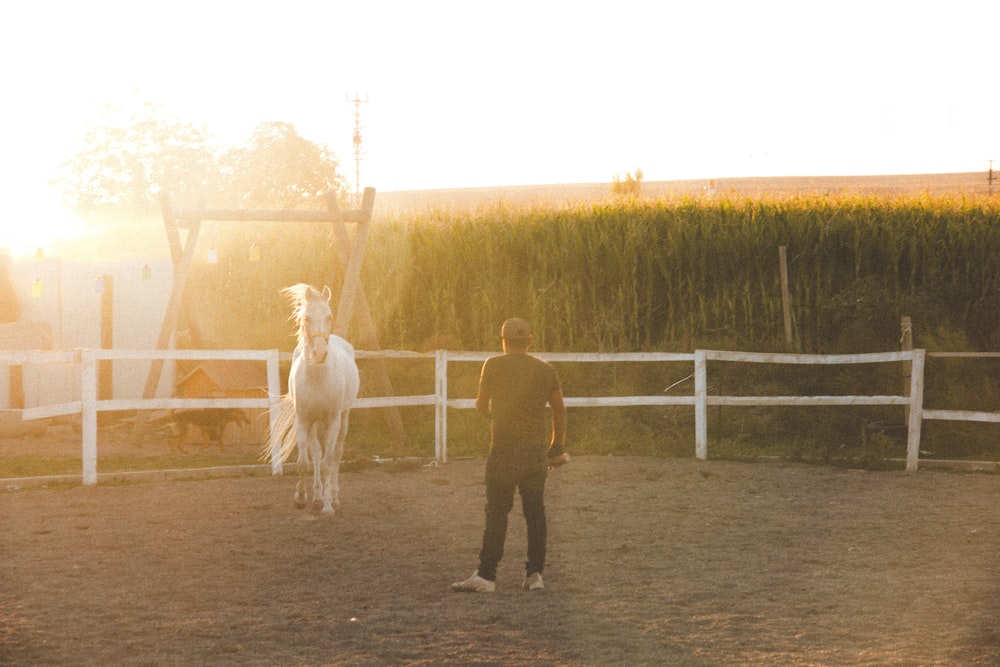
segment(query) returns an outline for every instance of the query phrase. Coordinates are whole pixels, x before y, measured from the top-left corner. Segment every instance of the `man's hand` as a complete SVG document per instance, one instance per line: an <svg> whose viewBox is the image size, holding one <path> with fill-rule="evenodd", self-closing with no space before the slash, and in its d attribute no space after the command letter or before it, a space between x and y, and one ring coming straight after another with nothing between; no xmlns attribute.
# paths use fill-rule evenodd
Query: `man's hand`
<svg viewBox="0 0 1000 667"><path fill-rule="evenodd" d="M569 454L562 452L552 457L552 451L550 448L549 452L550 456L548 457L549 461L549 470L569 463Z"/></svg>

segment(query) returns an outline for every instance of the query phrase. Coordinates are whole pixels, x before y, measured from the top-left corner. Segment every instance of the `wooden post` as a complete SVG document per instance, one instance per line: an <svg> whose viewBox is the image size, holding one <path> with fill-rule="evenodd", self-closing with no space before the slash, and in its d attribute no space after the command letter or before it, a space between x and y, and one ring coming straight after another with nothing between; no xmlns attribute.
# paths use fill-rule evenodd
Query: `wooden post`
<svg viewBox="0 0 1000 667"><path fill-rule="evenodd" d="M198 235L200 230L200 221L191 221L186 240L182 242L178 224L167 196L162 194L160 199L163 218L174 267L174 272L172 288L155 349L162 350L168 349L176 329L178 313L179 313ZM154 398L159 381L164 360L153 360L143 392L143 398Z"/></svg>
<svg viewBox="0 0 1000 667"><path fill-rule="evenodd" d="M707 460L707 357L704 350L696 350L694 354L695 407L696 435L696 457L701 460Z"/></svg>
<svg viewBox="0 0 1000 667"><path fill-rule="evenodd" d="M161 210L173 264L173 281L170 295L155 349L162 350L168 349L175 331L194 250L200 229L200 221L194 221L190 223L186 240L182 241L178 223L166 194L160 194ZM144 399L154 398L162 373L163 359L153 359L151 363L142 395ZM132 437L138 442L142 442L145 435L146 411L138 411Z"/></svg>
<svg viewBox="0 0 1000 667"><path fill-rule="evenodd" d="M910 316L902 316L901 321L901 331L900 346L902 351L913 351L912 323ZM911 388L912 366L912 362L902 362L902 379L904 395L908 396ZM910 406L904 407L904 421L908 423L910 414Z"/></svg>
<svg viewBox="0 0 1000 667"><path fill-rule="evenodd" d="M276 428L281 409L281 392L279 370L279 354L277 350L270 350L268 354L268 358L266 363L267 373L269 408L269 424L268 431L270 439L270 459L272 470L272 475L280 475L284 472L280 456L280 442L276 435Z"/></svg>
<svg viewBox="0 0 1000 667"><path fill-rule="evenodd" d="M86 349L82 351L81 368L81 418L82 440L82 485L95 485L97 481L97 367L96 352L92 349Z"/></svg>
<svg viewBox="0 0 1000 667"><path fill-rule="evenodd" d="M793 341L791 317L789 286L786 246L782 244L779 248L780 273L784 326L786 347L789 351L793 351Z"/></svg>
<svg viewBox="0 0 1000 667"><path fill-rule="evenodd" d="M375 350L380 349L380 344L363 287L359 281L356 287L354 299L357 303L360 330L364 331L368 338L366 342L368 349ZM339 243L341 259L352 257L353 249L334 193L328 193L327 198L327 206L331 216L337 220L332 224L333 232ZM379 408L385 418L391 434L393 444L402 449L406 443L406 432L398 407ZM375 371L373 381L382 395L393 396L394 392L385 359L377 358L370 361ZM337 323L342 329L343 335L347 335L346 329L341 323L338 315ZM342 291L341 305L345 300ZM338 305L338 313L342 309ZM370 209L367 217L370 219Z"/></svg>
<svg viewBox="0 0 1000 667"><path fill-rule="evenodd" d="M353 314L354 304L359 291L361 267L365 251L367 235L375 199L375 192L374 188L369 187L364 190L361 212L361 219L357 222L349 257L344 282L336 316L336 323L344 332L348 331Z"/></svg>
<svg viewBox="0 0 1000 667"><path fill-rule="evenodd" d="M3 323L0 333L0 350L50 350L54 349L51 327L48 323L15 321ZM23 380L24 376L22 363L11 363L9 367L9 408L14 409L22 409L26 408Z"/></svg>
<svg viewBox="0 0 1000 667"><path fill-rule="evenodd" d="M447 350L435 350L435 459L437 463L442 464L447 463L447 375L448 355Z"/></svg>
<svg viewBox="0 0 1000 667"><path fill-rule="evenodd" d="M906 471L911 472L918 470L919 450L921 435L925 356L925 350L918 349L914 351L909 397L911 398L908 420Z"/></svg>
<svg viewBox="0 0 1000 667"><path fill-rule="evenodd" d="M9 404L12 409L24 409L25 405L25 401L23 383L23 366L18 364L9 366Z"/></svg>
<svg viewBox="0 0 1000 667"><path fill-rule="evenodd" d="M113 276L104 274L100 279L102 283L101 299L100 340L100 349L113 349L113 311L114 295ZM113 369L111 360L107 359L99 361L98 372L98 400L110 400L113 395Z"/></svg>

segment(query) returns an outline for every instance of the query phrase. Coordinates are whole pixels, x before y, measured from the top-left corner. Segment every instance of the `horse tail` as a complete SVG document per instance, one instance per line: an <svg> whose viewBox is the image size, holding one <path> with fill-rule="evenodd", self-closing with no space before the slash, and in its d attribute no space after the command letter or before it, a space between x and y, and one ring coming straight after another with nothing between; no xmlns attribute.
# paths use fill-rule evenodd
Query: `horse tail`
<svg viewBox="0 0 1000 667"><path fill-rule="evenodd" d="M275 422L269 430L266 446L262 454L262 459L269 460L271 455L271 444L276 440L280 443L279 454L279 460L282 464L288 460L297 443L296 432L296 421L295 406L291 396L286 394L282 398L279 404L279 413Z"/></svg>

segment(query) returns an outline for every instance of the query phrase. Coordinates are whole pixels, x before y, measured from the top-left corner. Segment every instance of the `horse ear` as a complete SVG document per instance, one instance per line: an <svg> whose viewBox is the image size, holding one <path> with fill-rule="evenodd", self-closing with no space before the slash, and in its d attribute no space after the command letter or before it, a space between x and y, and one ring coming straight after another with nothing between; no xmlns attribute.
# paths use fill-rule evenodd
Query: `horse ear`
<svg viewBox="0 0 1000 667"><path fill-rule="evenodd" d="M331 300L332 296L332 292L328 285L324 285L322 293L328 303Z"/></svg>

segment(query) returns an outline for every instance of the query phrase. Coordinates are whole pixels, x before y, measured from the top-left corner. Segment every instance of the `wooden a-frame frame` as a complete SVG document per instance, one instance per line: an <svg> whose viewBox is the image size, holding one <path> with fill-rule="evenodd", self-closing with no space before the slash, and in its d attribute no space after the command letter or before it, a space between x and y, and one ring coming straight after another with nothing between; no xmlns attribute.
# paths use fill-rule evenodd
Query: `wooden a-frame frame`
<svg viewBox="0 0 1000 667"><path fill-rule="evenodd" d="M375 199L375 188L368 187L364 190L360 209L341 211L335 193L328 193L325 198L327 206L325 211L195 209L174 211L167 195L161 195L160 200L162 215L173 264L174 280L156 345L157 350L169 349L175 334L198 235L203 221L237 222L246 221L321 223L331 224L342 255L347 257L347 268L338 304L335 321L340 329L346 333L356 309L361 319L361 326L368 333L372 349L379 349L377 336L361 283L360 275ZM162 374L163 360L153 359L143 391L143 398L154 398ZM403 444L405 436L398 410L392 410L389 416L389 425L398 444ZM377 379L390 396L392 391L384 361L376 360ZM349 238L345 223L356 223L353 239ZM136 436L141 437L145 419L138 418ZM182 239L181 228L188 228L187 237Z"/></svg>

